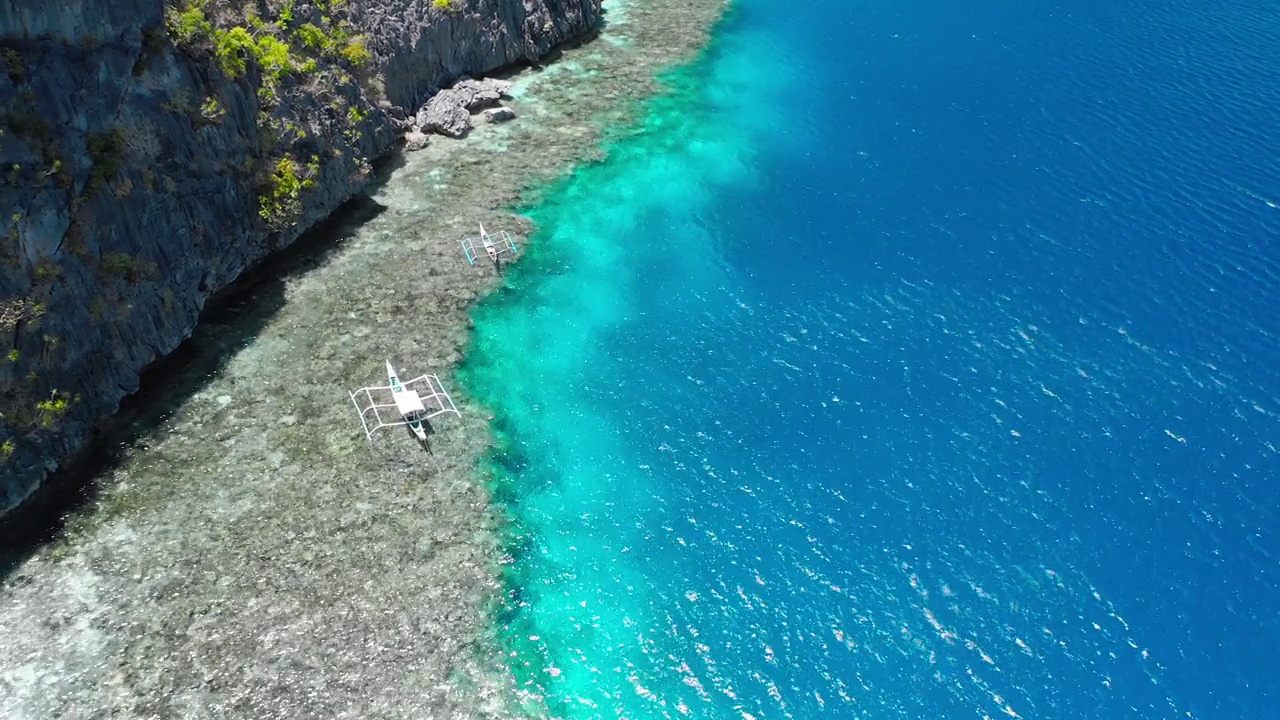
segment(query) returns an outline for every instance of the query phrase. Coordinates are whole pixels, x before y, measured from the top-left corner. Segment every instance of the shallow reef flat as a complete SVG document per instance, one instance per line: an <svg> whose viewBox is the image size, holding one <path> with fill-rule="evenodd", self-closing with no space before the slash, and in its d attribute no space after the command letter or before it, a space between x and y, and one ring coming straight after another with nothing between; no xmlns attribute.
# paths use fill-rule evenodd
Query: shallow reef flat
<svg viewBox="0 0 1280 720"><path fill-rule="evenodd" d="M500 593L498 519L493 514L477 458L490 446L487 412L463 395L451 376L468 343L468 308L499 281L490 266L466 266L457 243L480 223L528 235L528 222L504 210L541 184L594 155L602 131L625 124L639 108L635 100L659 89L654 73L696 54L725 5L720 0L635 0L612 5L600 37L563 52L552 64L513 76L515 122L479 126L462 141L434 137L425 149L399 157L372 192L316 232L316 252L275 265L270 274L208 317L183 352L188 359L170 378L150 382L119 460L93 480L96 497L69 520L67 532L11 569L0 587L0 714L6 718L173 717L509 717L542 715L537 700L516 688L489 623ZM395 430L376 437L371 457L347 391L384 382L383 359L394 362L405 378L431 371L441 376L464 415L437 418L430 455Z"/></svg>

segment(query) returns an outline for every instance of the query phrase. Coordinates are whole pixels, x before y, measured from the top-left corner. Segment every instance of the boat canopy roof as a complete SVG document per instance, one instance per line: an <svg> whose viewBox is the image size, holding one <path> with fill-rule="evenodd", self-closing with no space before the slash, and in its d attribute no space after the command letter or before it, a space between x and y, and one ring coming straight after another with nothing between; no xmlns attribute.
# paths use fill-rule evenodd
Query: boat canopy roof
<svg viewBox="0 0 1280 720"><path fill-rule="evenodd" d="M425 412L425 408L417 392L407 390L402 392L392 393L398 410L403 416L407 416L413 413L420 413Z"/></svg>

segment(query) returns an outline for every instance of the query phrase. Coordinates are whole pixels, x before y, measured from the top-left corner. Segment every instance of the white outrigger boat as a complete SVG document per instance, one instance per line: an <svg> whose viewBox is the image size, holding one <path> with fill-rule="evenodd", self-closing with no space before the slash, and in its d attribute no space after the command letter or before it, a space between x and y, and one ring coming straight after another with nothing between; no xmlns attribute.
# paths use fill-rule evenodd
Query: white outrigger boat
<svg viewBox="0 0 1280 720"><path fill-rule="evenodd" d="M500 231L495 234L488 233L481 222L480 227L480 236L475 238L466 238L460 241L465 257L470 265L475 265L479 255L477 251L477 244L482 248L485 254L494 264L498 264L500 255L509 253L515 255L518 249L510 233L506 231Z"/></svg>
<svg viewBox="0 0 1280 720"><path fill-rule="evenodd" d="M390 385L363 387L349 394L358 412L372 452L372 435L377 430L390 427L407 426L421 443L427 443L428 427L426 420L447 413L460 414L437 376L425 374L403 383L399 379L397 372L388 359L385 364ZM379 412L393 409L397 414L385 417ZM430 402L433 406L429 411L423 400ZM378 402L386 399L389 392L391 402ZM425 397L419 392L426 392Z"/></svg>

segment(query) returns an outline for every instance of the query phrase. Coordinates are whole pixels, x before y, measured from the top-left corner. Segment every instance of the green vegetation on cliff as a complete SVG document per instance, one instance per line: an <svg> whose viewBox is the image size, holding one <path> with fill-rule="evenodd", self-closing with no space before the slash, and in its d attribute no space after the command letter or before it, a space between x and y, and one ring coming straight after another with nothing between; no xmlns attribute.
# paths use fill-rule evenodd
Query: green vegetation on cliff
<svg viewBox="0 0 1280 720"><path fill-rule="evenodd" d="M276 229L288 224L300 212L299 199L302 190L309 189L315 185L315 178L319 171L319 159L315 157L300 171L298 164L290 157L279 158L259 198L260 207L259 214L270 228Z"/></svg>
<svg viewBox="0 0 1280 720"><path fill-rule="evenodd" d="M271 231L286 229L303 213L304 191L314 187L318 164L311 160L302 171L294 147L308 136L308 123L285 116L281 95L293 92L324 93L333 97L328 103L349 123L340 136L355 147L361 140L361 126L370 115L356 102L360 96L376 96L379 88L367 71L373 58L364 35L354 34L345 16L345 0L321 0L306 5L292 0L226 0L215 3L208 0L175 0L166 10L166 25L175 44L194 55L207 55L227 77L234 80L252 75L258 84L259 126L263 139L258 168L259 215ZM204 122L218 122L225 112L213 96L201 104L199 116ZM357 171L364 167L359 158L351 157ZM334 156L342 156L341 148L334 148Z"/></svg>
<svg viewBox="0 0 1280 720"><path fill-rule="evenodd" d="M36 319L44 314L44 307L30 298L13 298L0 301L0 332L6 332L16 327L19 323Z"/></svg>
<svg viewBox="0 0 1280 720"><path fill-rule="evenodd" d="M349 23L345 19L336 21L326 14L300 21L293 0L276 0L265 4L269 11L269 20L259 15L257 2L224 2L214 5L207 0L182 0L181 4L168 8L167 19L170 34L179 45L190 47L212 46L223 72L235 78L247 71L247 60L252 59L261 67L264 79L279 80L282 75L295 72L312 73L320 67L316 59L341 60L354 69L364 67L372 58L363 35L351 36ZM313 14L342 7L342 2L319 2L308 6Z"/></svg>

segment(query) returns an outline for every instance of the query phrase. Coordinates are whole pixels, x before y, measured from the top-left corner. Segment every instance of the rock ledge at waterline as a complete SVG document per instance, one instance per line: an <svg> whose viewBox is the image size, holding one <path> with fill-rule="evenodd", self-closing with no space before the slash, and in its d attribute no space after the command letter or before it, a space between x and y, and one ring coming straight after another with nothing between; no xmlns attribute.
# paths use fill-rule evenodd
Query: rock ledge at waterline
<svg viewBox="0 0 1280 720"><path fill-rule="evenodd" d="M141 371L190 336L207 301L268 255L285 248L361 190L370 176L370 161L393 151L403 136L410 149L424 147L429 132L461 137L476 119L501 123L514 115L499 104L508 85L474 76L546 56L556 46L592 31L601 20L600 0L312 0L208 3L196 14L191 3L156 0L66 0L55 3L0 0L0 203L6 228L0 274L0 329L7 343L0 355L0 513L14 509L83 446L93 428L137 388ZM244 37L255 45L232 47Z"/></svg>

